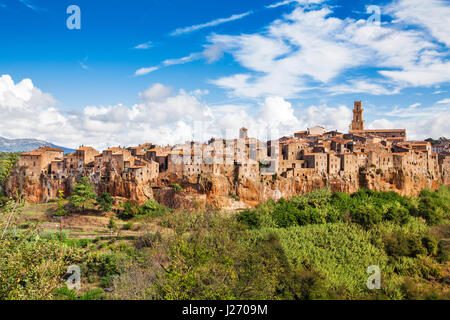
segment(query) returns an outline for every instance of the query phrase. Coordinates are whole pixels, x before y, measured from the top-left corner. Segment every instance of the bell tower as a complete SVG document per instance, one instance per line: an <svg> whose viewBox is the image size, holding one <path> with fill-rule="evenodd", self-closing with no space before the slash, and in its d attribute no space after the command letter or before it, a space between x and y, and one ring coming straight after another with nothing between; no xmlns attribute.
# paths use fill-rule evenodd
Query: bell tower
<svg viewBox="0 0 450 320"><path fill-rule="evenodd" d="M350 132L356 131L360 131L364 130L364 125L365 121L363 119L363 113L362 102L360 101L355 101L354 104L353 115L353 119L350 128Z"/></svg>

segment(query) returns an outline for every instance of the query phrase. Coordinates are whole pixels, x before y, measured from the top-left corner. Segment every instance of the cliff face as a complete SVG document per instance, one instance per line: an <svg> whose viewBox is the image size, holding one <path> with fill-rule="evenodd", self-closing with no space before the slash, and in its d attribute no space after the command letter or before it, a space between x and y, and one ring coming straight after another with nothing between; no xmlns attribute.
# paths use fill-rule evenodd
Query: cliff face
<svg viewBox="0 0 450 320"><path fill-rule="evenodd" d="M159 179L151 185L138 184L130 181L125 181L119 176L106 181L94 175L89 177L91 182L96 188L99 193L108 192L113 196L126 198L142 204L149 199L154 199L166 206L178 209L204 209L208 207L221 208L227 210L235 210L255 206L262 201L266 201L270 199L277 200L282 197L288 199L296 195L327 187L333 192L342 192L351 193L363 188L380 191L394 191L406 196L417 195L425 188L437 189L441 183L448 182L448 178L430 174L422 175L399 171L391 169L385 172L377 172L373 169L367 169L360 172L350 173L341 172L332 176L323 173L315 173L293 178L262 176L257 179L229 177L219 175L205 174L190 177L173 175L161 175ZM33 203L44 202L56 198L59 190L64 191L66 196L70 195L73 186L76 182L74 177L64 180L54 180L44 176L37 180L30 181L20 172L15 172L5 187L9 195L14 196L17 190L22 190L28 202ZM174 182L182 186L184 190L177 190L173 186Z"/></svg>

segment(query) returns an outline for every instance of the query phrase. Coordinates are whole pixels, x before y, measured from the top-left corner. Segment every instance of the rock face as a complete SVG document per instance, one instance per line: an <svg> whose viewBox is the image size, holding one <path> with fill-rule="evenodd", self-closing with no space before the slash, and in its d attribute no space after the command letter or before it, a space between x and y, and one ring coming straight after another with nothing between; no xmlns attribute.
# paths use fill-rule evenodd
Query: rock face
<svg viewBox="0 0 450 320"><path fill-rule="evenodd" d="M119 176L111 181L104 181L94 176L89 177L91 182L96 188L99 193L108 192L113 196L120 197L135 201L141 204L149 199L153 199L166 206L177 209L204 209L208 207L219 208L226 210L236 210L255 206L259 203L270 199L277 200L282 197L287 199L299 194L304 194L317 189L328 187L333 192L341 192L352 193L362 188L380 191L394 191L405 196L417 195L425 188L436 189L443 183L448 182L448 178L430 174L422 175L407 173L392 169L382 172L378 172L373 169L367 169L352 173L341 172L335 175L330 175L323 173L315 173L300 177L290 178L271 176L260 176L257 180L246 177L227 177L222 175L204 174L188 177L171 174L161 175L157 181L151 185L138 184L122 180ZM17 191L22 191L29 203L40 203L56 198L59 190L64 191L67 197L76 183L76 178L72 177L63 181L50 179L43 176L38 180L29 180L18 170L11 177L6 186L9 195L14 196ZM175 188L174 184L181 186L182 190Z"/></svg>

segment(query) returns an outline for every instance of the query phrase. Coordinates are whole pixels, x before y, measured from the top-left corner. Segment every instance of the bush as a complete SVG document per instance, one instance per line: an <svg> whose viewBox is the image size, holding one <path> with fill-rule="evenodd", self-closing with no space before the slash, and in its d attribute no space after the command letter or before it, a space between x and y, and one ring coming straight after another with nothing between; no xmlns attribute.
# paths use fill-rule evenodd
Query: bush
<svg viewBox="0 0 450 320"><path fill-rule="evenodd" d="M419 235L408 233L402 230L398 230L390 234L385 234L383 238L384 247L387 254L395 258L404 257L410 257L414 258L421 254L425 254L429 252L423 245L421 237Z"/></svg>
<svg viewBox="0 0 450 320"><path fill-rule="evenodd" d="M434 197L428 196L423 196L421 195L419 202L418 211L418 215L422 217L426 220L429 225L434 225L438 224L442 221L443 217L443 213L441 208L439 206L438 202Z"/></svg>
<svg viewBox="0 0 450 320"><path fill-rule="evenodd" d="M98 196L96 203L99 207L102 212L109 212L111 211L114 204L114 199L112 198L110 193L102 193L102 194Z"/></svg>
<svg viewBox="0 0 450 320"><path fill-rule="evenodd" d="M436 256L438 252L438 241L433 237L429 235L426 235L426 236L422 238L422 244L424 248L426 248L427 251L429 255L431 255Z"/></svg>
<svg viewBox="0 0 450 320"><path fill-rule="evenodd" d="M246 225L250 228L259 228L261 224L261 221L259 216L256 210L245 210L237 216L237 220L242 223Z"/></svg>
<svg viewBox="0 0 450 320"><path fill-rule="evenodd" d="M395 204L389 206L385 215L385 220L392 221L399 224L404 224L408 221L410 216L409 214L409 210L406 208L402 206L397 202L393 203Z"/></svg>
<svg viewBox="0 0 450 320"><path fill-rule="evenodd" d="M131 230L134 224L132 222L128 222L126 223L122 226L122 230Z"/></svg>
<svg viewBox="0 0 450 320"><path fill-rule="evenodd" d="M158 232L146 232L140 236L135 240L134 245L136 249L149 248L150 248L154 247L157 242L161 241L162 238L160 233Z"/></svg>
<svg viewBox="0 0 450 320"><path fill-rule="evenodd" d="M367 229L381 222L383 217L380 209L376 207L371 204L362 204L357 207L351 210L351 217L352 221L359 224Z"/></svg>
<svg viewBox="0 0 450 320"><path fill-rule="evenodd" d="M82 254L81 249L73 248L63 244L59 240L39 238L32 234L32 230L28 230L18 235L18 238L7 237L0 241L0 273L1 277L0 284L0 300L39 300L54 299L54 294L53 290L59 288L63 284L60 279L65 273L68 266L72 264L78 264Z"/></svg>
<svg viewBox="0 0 450 320"><path fill-rule="evenodd" d="M300 216L301 212L295 204L291 202L287 201L281 198L279 202L276 206L272 214L272 217L277 225L282 228L286 228L292 226L298 225L298 217Z"/></svg>
<svg viewBox="0 0 450 320"><path fill-rule="evenodd" d="M179 193L184 191L183 187L180 184L176 183L171 183L170 186L175 192L175 193Z"/></svg>
<svg viewBox="0 0 450 320"><path fill-rule="evenodd" d="M115 275L120 273L119 271L118 260L114 253L96 252L90 252L86 257L83 265L82 266L82 273L86 275L87 277L97 275L101 277L107 277Z"/></svg>
<svg viewBox="0 0 450 320"><path fill-rule="evenodd" d="M365 284L368 276L366 270L369 265L378 265L383 270L387 264L388 258L385 252L372 244L370 235L359 226L342 223L327 224L293 227L286 229L262 229L254 232L256 236L264 236L268 233L274 233L280 240L281 245L289 261L295 270L309 270L325 276L324 283L327 290L337 291L344 290L346 297L350 299L361 294L367 290Z"/></svg>
<svg viewBox="0 0 450 320"><path fill-rule="evenodd" d="M132 201L128 201L124 203L123 202L122 206L124 210L121 211L119 215L121 219L130 219L136 217L140 212L140 208L136 202Z"/></svg>
<svg viewBox="0 0 450 320"><path fill-rule="evenodd" d="M0 195L0 208L3 208L8 202L9 200L10 202L10 198L9 198L5 196Z"/></svg>
<svg viewBox="0 0 450 320"><path fill-rule="evenodd" d="M115 231L116 229L116 223L113 217L110 217L110 219L107 227L112 231Z"/></svg>
<svg viewBox="0 0 450 320"><path fill-rule="evenodd" d="M139 209L139 214L142 215L147 215L153 218L163 216L169 211L168 208L167 208L160 204L156 201L152 200L147 200L144 205L142 205Z"/></svg>

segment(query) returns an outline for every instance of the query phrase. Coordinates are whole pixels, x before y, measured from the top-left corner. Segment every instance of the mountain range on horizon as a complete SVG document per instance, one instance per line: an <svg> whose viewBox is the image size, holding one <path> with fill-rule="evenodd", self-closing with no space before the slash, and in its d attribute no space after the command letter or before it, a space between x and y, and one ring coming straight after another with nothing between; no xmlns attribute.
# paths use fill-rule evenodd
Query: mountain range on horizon
<svg viewBox="0 0 450 320"><path fill-rule="evenodd" d="M40 147L44 147L45 146L57 148L61 149L65 153L72 153L76 150L69 148L58 146L49 142L41 140L35 139L8 139L0 136L0 152L26 152L34 150Z"/></svg>

